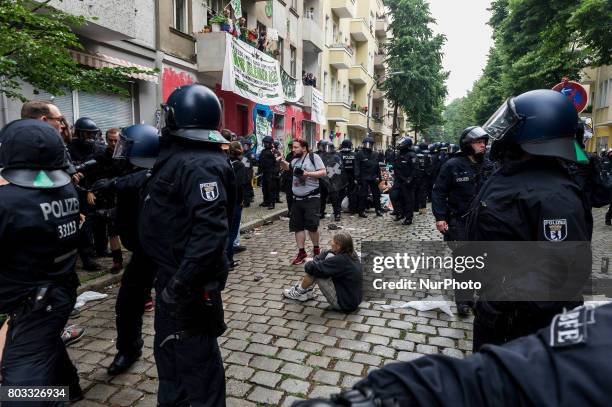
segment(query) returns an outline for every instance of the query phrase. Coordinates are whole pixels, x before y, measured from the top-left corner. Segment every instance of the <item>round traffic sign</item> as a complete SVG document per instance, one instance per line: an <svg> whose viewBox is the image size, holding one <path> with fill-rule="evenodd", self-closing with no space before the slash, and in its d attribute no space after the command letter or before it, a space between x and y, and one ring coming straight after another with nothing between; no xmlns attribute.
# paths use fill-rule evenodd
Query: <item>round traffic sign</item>
<svg viewBox="0 0 612 407"><path fill-rule="evenodd" d="M576 82L570 81L564 81L554 86L552 89L559 92L563 94L571 100L579 114L581 112L585 109L588 99L588 95L584 87L580 84Z"/></svg>

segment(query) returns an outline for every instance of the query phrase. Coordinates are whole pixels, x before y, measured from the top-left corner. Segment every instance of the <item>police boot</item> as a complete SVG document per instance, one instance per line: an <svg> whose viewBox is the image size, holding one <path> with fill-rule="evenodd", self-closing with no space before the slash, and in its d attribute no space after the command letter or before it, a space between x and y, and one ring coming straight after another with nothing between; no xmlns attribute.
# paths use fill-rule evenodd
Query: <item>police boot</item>
<svg viewBox="0 0 612 407"><path fill-rule="evenodd" d="M363 212L359 212L358 216L361 218L366 218L368 217L365 212L366 211L361 211Z"/></svg>
<svg viewBox="0 0 612 407"><path fill-rule="evenodd" d="M376 216L381 217L383 216L383 211L381 209L377 208L376 210L375 208L375 212Z"/></svg>
<svg viewBox="0 0 612 407"><path fill-rule="evenodd" d="M339 221L341 220L341 215L340 213L336 213L335 215L334 213L334 221L338 222Z"/></svg>
<svg viewBox="0 0 612 407"><path fill-rule="evenodd" d="M403 215L399 213L397 213L394 218L393 220L396 221L398 221L404 218L404 215Z"/></svg>
<svg viewBox="0 0 612 407"><path fill-rule="evenodd" d="M610 226L612 225L612 213L606 213L605 221L605 225Z"/></svg>
<svg viewBox="0 0 612 407"><path fill-rule="evenodd" d="M402 223L402 224L407 226L412 225L413 222L412 219L406 218Z"/></svg>
<svg viewBox="0 0 612 407"><path fill-rule="evenodd" d="M139 352L133 355L129 355L118 353L115 357L113 361L107 370L108 375L113 376L120 374L128 370L140 357L142 354L141 350Z"/></svg>

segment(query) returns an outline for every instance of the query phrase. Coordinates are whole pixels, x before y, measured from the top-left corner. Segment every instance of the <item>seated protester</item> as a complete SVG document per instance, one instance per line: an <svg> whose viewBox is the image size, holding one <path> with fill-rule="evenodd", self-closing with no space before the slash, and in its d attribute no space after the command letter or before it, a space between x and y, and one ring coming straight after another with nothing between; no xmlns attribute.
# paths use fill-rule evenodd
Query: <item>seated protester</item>
<svg viewBox="0 0 612 407"><path fill-rule="evenodd" d="M352 237L347 232L340 232L333 236L331 243L331 250L323 251L312 260L305 264L305 274L301 281L290 288L284 291L284 297L300 301L306 301L315 297L313 285L317 284L319 288L333 309L348 313L355 311L358 307L362 300L362 266L354 249Z"/></svg>

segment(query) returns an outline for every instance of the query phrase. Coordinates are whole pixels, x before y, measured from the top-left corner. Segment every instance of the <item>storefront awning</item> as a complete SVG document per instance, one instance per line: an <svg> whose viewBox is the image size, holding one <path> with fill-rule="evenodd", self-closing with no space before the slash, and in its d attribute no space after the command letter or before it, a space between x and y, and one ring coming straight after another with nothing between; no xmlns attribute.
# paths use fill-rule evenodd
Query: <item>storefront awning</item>
<svg viewBox="0 0 612 407"><path fill-rule="evenodd" d="M152 71L152 68L144 66L118 58L99 53L92 54L73 50L70 50L70 54L77 63L98 69L105 67L113 68L118 67L130 67L142 70ZM145 73L139 73L130 75L132 78L151 82L158 83L158 75L153 73L149 74Z"/></svg>

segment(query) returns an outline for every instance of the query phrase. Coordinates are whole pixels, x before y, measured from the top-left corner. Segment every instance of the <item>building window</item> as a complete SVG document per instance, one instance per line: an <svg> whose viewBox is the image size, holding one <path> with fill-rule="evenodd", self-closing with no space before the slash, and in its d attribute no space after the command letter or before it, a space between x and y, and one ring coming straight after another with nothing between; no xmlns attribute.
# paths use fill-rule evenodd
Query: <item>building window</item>
<svg viewBox="0 0 612 407"><path fill-rule="evenodd" d="M328 74L325 70L324 72L323 91L323 95L324 99L329 100L329 96L327 92L328 90Z"/></svg>
<svg viewBox="0 0 612 407"><path fill-rule="evenodd" d="M282 68L284 65L284 42L283 38L279 37L278 39L277 46L277 50L278 52L277 57L280 64Z"/></svg>
<svg viewBox="0 0 612 407"><path fill-rule="evenodd" d="M329 45L330 42L329 37L329 25L330 19L329 15L326 15L325 18L325 45Z"/></svg>
<svg viewBox="0 0 612 407"><path fill-rule="evenodd" d="M291 76L295 78L296 77L297 61L297 51L295 47L291 46L290 47L290 72Z"/></svg>
<svg viewBox="0 0 612 407"><path fill-rule="evenodd" d="M188 14L187 6L188 0L173 0L174 8L173 7L174 15L174 19L173 26L175 29L184 33L187 33L188 29L187 23L189 18L187 18Z"/></svg>
<svg viewBox="0 0 612 407"><path fill-rule="evenodd" d="M601 108L608 107L609 105L609 93L612 82L612 79L608 79L608 80L603 81L600 83L599 96L599 100L598 107Z"/></svg>

